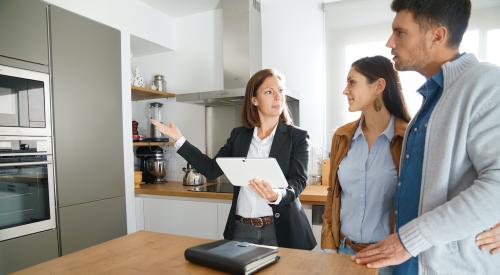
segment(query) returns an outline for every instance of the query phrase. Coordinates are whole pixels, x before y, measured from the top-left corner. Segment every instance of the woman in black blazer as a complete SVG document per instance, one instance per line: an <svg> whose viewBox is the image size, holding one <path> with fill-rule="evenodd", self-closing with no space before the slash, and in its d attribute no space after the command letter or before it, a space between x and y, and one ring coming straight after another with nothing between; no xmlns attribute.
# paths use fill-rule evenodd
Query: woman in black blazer
<svg viewBox="0 0 500 275"><path fill-rule="evenodd" d="M316 246L316 242L304 211L299 200L299 196L306 186L308 157L308 136L307 132L292 125L283 90L283 81L281 76L271 69L264 69L252 76L247 85L241 117L244 126L233 129L229 138L213 159L204 154L185 139L179 129L172 123L165 125L157 121L151 121L161 132L169 136L176 142L177 152L200 172L210 179L214 179L223 174L215 159L219 157L272 157L276 159L288 182L288 187L283 189L272 188L270 183L265 180L252 180L247 187L234 186L233 197L231 208L224 232L224 239L245 241L298 249L312 249Z"/></svg>

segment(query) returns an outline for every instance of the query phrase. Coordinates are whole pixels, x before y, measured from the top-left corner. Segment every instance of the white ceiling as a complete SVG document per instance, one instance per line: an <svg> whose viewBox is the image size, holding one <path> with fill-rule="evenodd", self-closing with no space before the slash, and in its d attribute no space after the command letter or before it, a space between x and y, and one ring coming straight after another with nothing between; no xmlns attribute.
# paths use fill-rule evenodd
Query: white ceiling
<svg viewBox="0 0 500 275"><path fill-rule="evenodd" d="M203 12L216 9L219 5L220 0L139 0L144 3L174 18Z"/></svg>
<svg viewBox="0 0 500 275"><path fill-rule="evenodd" d="M203 12L220 8L220 0L138 0L164 13L173 18L185 16ZM354 10L358 10L356 6L362 6L366 3L371 3L363 7L371 7L367 10L383 6L389 12L388 5L382 5L376 1L343 0L324 0L325 7L331 9L331 6L345 7L351 5L355 6ZM500 0L471 0L474 9L485 8L500 5ZM339 14L346 16L348 15L355 20L359 20L355 13L350 12L346 13L340 12ZM388 1L383 4L392 2ZM372 14L376 14L373 11Z"/></svg>

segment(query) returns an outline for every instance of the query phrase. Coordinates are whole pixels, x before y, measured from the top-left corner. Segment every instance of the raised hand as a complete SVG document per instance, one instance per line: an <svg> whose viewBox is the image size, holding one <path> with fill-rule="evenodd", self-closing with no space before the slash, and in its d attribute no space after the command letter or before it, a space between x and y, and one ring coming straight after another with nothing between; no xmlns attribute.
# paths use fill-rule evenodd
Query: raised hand
<svg viewBox="0 0 500 275"><path fill-rule="evenodd" d="M173 123L169 123L166 125L156 120L150 118L150 122L162 133L170 137L174 142L176 141L183 136L183 135L179 128Z"/></svg>

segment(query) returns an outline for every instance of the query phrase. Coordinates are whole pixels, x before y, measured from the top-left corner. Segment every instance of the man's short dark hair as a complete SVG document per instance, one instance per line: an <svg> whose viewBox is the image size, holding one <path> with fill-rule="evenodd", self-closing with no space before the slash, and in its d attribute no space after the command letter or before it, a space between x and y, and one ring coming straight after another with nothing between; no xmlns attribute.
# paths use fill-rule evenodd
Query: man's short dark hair
<svg viewBox="0 0 500 275"><path fill-rule="evenodd" d="M392 0L391 8L394 12L398 12L406 10L412 13L416 21L424 28L427 24L431 24L431 26L443 26L447 28L449 35L448 46L453 47L457 47L460 45L463 36L467 27L471 12L471 4L470 0Z"/></svg>

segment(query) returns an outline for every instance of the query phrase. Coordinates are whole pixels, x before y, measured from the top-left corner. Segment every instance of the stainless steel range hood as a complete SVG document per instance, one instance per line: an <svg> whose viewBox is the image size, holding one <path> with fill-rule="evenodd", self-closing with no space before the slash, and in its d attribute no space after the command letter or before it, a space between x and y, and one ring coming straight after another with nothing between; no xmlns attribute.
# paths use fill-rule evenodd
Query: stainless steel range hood
<svg viewBox="0 0 500 275"><path fill-rule="evenodd" d="M245 92L245 88L237 88L233 89L227 89L215 91L199 92L194 93L178 94L176 96L176 101L179 102L190 103L204 105L208 107L227 106L242 105Z"/></svg>
<svg viewBox="0 0 500 275"><path fill-rule="evenodd" d="M176 94L176 101L181 102L199 104L211 107L216 106L228 106L241 105L244 97L246 84L251 75L262 68L262 50L260 2L261 0L221 0L223 19L223 59L224 89L215 91L202 91L193 93L181 94ZM292 98L288 100L296 100Z"/></svg>
<svg viewBox="0 0 500 275"><path fill-rule="evenodd" d="M245 88L236 88L234 89L226 89L217 91L199 92L195 93L177 94L176 97L177 102L182 102L187 103L198 104L203 105L207 107L228 106L242 105L245 93ZM298 105L299 100L295 98L288 95L286 95L286 100L291 112L293 113L292 106ZM298 114L295 114L294 118L298 118Z"/></svg>

